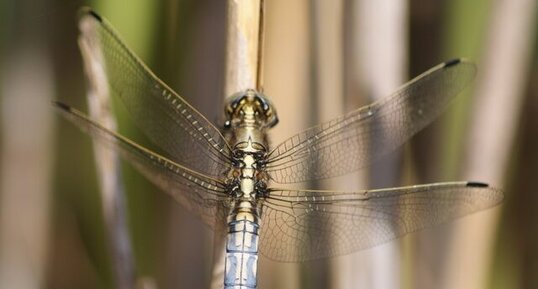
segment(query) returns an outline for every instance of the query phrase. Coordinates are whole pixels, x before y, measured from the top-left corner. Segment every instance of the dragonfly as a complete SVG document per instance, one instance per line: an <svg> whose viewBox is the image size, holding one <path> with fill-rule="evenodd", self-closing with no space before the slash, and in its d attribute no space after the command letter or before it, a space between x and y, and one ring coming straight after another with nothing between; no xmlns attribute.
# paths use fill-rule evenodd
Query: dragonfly
<svg viewBox="0 0 538 289"><path fill-rule="evenodd" d="M80 36L89 42L94 50L103 53L105 71L111 89L124 105L135 123L163 153L159 154L94 121L82 112L59 101L53 104L62 115L102 144L114 150L150 181L214 229L223 228L226 235L224 289L257 288L257 265L259 253L271 259L284 262L298 262L346 254L378 245L412 232L495 206L502 201L503 194L501 190L479 182L445 182L379 189L348 191L313 189L295 189L293 184L305 185L314 180L328 179L356 171L392 152L435 119L448 105L451 100L471 82L476 72L475 65L464 59L457 59L437 65L404 85L391 95L374 103L305 130L272 147L268 143L267 131L278 123L277 111L271 101L262 93L253 89L238 92L227 99L224 110L226 121L220 126L216 126L156 76L124 43L108 21L88 8L81 13L79 23L85 27Z"/></svg>

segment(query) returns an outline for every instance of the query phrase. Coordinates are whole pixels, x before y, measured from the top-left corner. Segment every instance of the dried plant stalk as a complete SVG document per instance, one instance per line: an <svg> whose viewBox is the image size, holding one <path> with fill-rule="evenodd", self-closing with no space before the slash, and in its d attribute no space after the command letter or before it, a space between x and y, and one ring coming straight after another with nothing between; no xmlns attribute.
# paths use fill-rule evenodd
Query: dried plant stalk
<svg viewBox="0 0 538 289"><path fill-rule="evenodd" d="M515 1L493 1L483 57L480 64L469 130L467 138L463 168L463 175L466 179L481 180L502 187L514 143L517 126L524 95L524 83L528 69L531 64L533 38L536 20L535 15L537 2L532 0L519 0ZM472 217L470 222L462 223L456 228L451 246L458 249L452 249L446 274L447 285L441 288L487 288L487 273L491 263L494 240L500 209L495 209ZM470 262L461 262L461 260L470 260Z"/></svg>
<svg viewBox="0 0 538 289"><path fill-rule="evenodd" d="M373 102L386 97L407 80L405 76L406 67L407 17L407 4L403 1L349 1L344 2L344 49L344 90L346 102L355 107ZM401 288L400 265L401 256L399 242L391 242L362 252L339 258L339 262L335 264L334 288ZM398 156L394 155L370 167L369 185L365 185L367 177L364 173L354 174L350 182L355 182L357 187L388 187L396 185L400 179L400 171Z"/></svg>
<svg viewBox="0 0 538 289"><path fill-rule="evenodd" d="M116 152L103 146L94 140L95 161L98 173L101 191L103 211L109 246L112 256L116 288L127 289L135 288L134 263L131 246L131 242L127 226L126 213L125 194L122 183L121 172L119 157ZM111 129L115 130L116 124L112 111L110 95L103 54L95 31L94 22L86 21L84 17L79 24L81 34L79 38L79 46L83 57L85 73L88 82L87 99L91 118Z"/></svg>
<svg viewBox="0 0 538 289"><path fill-rule="evenodd" d="M225 96L229 96L239 91L251 88L259 88L258 83L258 79L261 56L261 44L262 34L260 29L263 18L261 15L263 1L259 0L228 0L228 7L227 34L226 58L225 91Z"/></svg>

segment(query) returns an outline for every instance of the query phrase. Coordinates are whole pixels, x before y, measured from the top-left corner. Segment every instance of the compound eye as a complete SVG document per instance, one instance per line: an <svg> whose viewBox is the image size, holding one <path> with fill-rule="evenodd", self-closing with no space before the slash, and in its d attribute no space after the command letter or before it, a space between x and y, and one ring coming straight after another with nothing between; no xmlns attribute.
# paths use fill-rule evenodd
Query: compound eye
<svg viewBox="0 0 538 289"><path fill-rule="evenodd" d="M257 96L257 101L262 105L260 105L263 111L266 112L270 109L270 105L269 105L267 100L266 99L259 96Z"/></svg>
<svg viewBox="0 0 538 289"><path fill-rule="evenodd" d="M265 112L269 111L270 107L264 100L263 105L262 107L264 111Z"/></svg>

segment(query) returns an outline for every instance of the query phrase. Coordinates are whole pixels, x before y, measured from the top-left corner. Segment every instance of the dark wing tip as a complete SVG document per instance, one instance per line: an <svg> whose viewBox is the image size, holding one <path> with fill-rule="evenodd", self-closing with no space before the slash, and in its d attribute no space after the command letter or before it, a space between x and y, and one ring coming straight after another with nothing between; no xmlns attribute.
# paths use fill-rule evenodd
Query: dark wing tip
<svg viewBox="0 0 538 289"><path fill-rule="evenodd" d="M97 19L98 21L102 22L102 17L94 11L92 10L90 10L89 13L91 15Z"/></svg>
<svg viewBox="0 0 538 289"><path fill-rule="evenodd" d="M471 187L489 187L489 185L485 183L477 182L467 182L466 186Z"/></svg>
<svg viewBox="0 0 538 289"><path fill-rule="evenodd" d="M52 105L54 105L56 107L65 111L71 111L71 107L66 104L59 101L52 101Z"/></svg>
<svg viewBox="0 0 538 289"><path fill-rule="evenodd" d="M91 8L89 7L82 7L79 11L79 18L85 15L89 15L91 16L100 22L104 21L103 20L101 16Z"/></svg>
<svg viewBox="0 0 538 289"><path fill-rule="evenodd" d="M450 67L458 64L462 62L462 59L461 58L458 58L454 59L447 61L444 63L444 67Z"/></svg>

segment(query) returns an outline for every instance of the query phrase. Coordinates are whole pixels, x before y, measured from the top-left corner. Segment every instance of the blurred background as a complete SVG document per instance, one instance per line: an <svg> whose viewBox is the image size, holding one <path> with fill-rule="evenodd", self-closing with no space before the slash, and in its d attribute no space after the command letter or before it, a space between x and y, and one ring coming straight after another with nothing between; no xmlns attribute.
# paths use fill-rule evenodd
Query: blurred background
<svg viewBox="0 0 538 289"><path fill-rule="evenodd" d="M538 288L538 152L538 56L536 46L536 0L374 1L362 0L306 1L271 0L266 5L265 68L265 93L270 96L279 112L280 123L271 133L274 145L309 126L334 117L388 95L400 85L442 61L461 56L474 60L478 68L477 78L442 117L411 140L400 153L367 170L338 183L340 189L392 186L442 181L473 180L486 182L505 191L505 201L501 206L367 250L341 257L300 264L283 264L262 258L259 266L260 288ZM77 45L77 12L80 6L91 6L111 22L126 42L159 77L219 126L222 120L226 19L226 1L190 0L143 1L111 0L106 1L8 0L0 1L0 188L0 288L119 288L103 214L103 207L90 138L54 113L49 101L59 99L86 112L86 87L81 57ZM210 288L212 272L213 232L142 177L126 164L122 172L126 195L126 215L138 288ZM125 115L118 113L121 134L152 147Z"/></svg>

